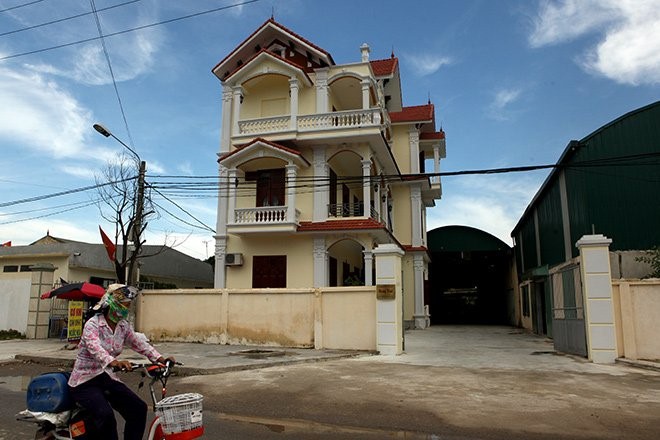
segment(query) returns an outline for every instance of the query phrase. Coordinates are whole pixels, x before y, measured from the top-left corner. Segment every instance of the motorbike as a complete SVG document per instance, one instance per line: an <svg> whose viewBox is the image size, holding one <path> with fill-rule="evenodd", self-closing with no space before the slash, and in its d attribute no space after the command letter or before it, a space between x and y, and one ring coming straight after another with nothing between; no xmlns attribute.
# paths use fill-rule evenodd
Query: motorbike
<svg viewBox="0 0 660 440"><path fill-rule="evenodd" d="M167 360L164 364L138 363L131 363L132 371L140 371L143 379L139 386L143 386L145 378L149 378L149 388L152 405L153 417L149 425L147 440L191 440L203 436L204 430L202 412L203 395L196 393L185 393L167 397L167 381L174 370L174 366L183 364ZM68 396L68 373L48 373L34 378L28 386L28 409L20 412L15 416L17 420L37 424L34 440L87 440L84 422L84 415L87 410L73 404ZM157 399L154 387L157 381L161 384L161 399Z"/></svg>

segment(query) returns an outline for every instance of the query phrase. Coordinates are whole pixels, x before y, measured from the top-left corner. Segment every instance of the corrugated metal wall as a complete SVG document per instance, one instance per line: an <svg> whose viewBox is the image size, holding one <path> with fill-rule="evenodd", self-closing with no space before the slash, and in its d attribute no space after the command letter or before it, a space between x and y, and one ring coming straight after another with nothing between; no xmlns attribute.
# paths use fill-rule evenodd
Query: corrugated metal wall
<svg viewBox="0 0 660 440"><path fill-rule="evenodd" d="M574 150L567 150L563 157L570 227L572 258L579 254L574 244L585 234L602 234L612 239L611 250L644 250L660 244L660 101L625 115L584 138ZM564 236L558 169L556 169L514 230L516 241L516 255L519 260L522 246L525 272L536 267L547 265L551 266L565 261ZM541 261L537 262L534 216L535 211L538 219Z"/></svg>
<svg viewBox="0 0 660 440"><path fill-rule="evenodd" d="M625 250L648 249L660 243L660 157L645 156L638 159L614 162L609 166L570 168L566 170L566 179L571 226L571 242L575 243L583 234L599 233L613 239L610 250ZM651 154L660 154L660 102L612 123L581 141L581 146L570 159L570 164L616 157ZM577 249L573 249L573 255L577 256Z"/></svg>
<svg viewBox="0 0 660 440"><path fill-rule="evenodd" d="M562 223L562 215L559 184L555 183L549 187L544 196L539 202L537 207L539 230L539 239L541 247L541 265L555 265L565 260L564 243L564 235Z"/></svg>

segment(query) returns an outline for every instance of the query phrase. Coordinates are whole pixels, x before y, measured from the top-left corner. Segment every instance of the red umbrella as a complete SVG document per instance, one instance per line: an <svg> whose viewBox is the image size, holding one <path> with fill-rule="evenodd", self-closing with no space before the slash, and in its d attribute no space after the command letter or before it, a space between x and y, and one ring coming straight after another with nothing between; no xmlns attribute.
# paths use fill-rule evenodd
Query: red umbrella
<svg viewBox="0 0 660 440"><path fill-rule="evenodd" d="M97 299L101 298L105 293L105 289L101 286L85 282L80 283L73 283L64 285L60 287L44 293L41 295L41 299L46 299L56 297L61 299L78 300L89 299L87 298Z"/></svg>

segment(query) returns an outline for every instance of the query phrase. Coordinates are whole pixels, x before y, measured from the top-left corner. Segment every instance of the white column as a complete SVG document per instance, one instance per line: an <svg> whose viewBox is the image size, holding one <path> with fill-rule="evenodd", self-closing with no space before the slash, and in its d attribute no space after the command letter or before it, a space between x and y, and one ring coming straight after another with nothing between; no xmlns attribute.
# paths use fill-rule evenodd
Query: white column
<svg viewBox="0 0 660 440"><path fill-rule="evenodd" d="M228 238L225 234L225 236L215 235L215 260L214 283L214 289L221 289L226 288L226 270L225 263L226 247Z"/></svg>
<svg viewBox="0 0 660 440"><path fill-rule="evenodd" d="M295 223L296 217L296 192L297 170L297 165L290 164L285 167L287 179L286 178L287 194L287 222L291 223Z"/></svg>
<svg viewBox="0 0 660 440"><path fill-rule="evenodd" d="M366 109L365 110L370 108L370 101L369 90L370 84L369 80L365 79L364 78L361 82L362 94L362 109Z"/></svg>
<svg viewBox="0 0 660 440"><path fill-rule="evenodd" d="M410 157L410 173L415 174L420 173L419 160L419 132L417 128L411 127L409 131Z"/></svg>
<svg viewBox="0 0 660 440"><path fill-rule="evenodd" d="M410 186L411 206L411 230L412 228L411 245L417 247L422 246L422 204L421 189L418 185Z"/></svg>
<svg viewBox="0 0 660 440"><path fill-rule="evenodd" d="M232 224L235 223L235 207L236 203L237 183L237 171L235 168L228 170L228 185L227 210L228 224Z"/></svg>
<svg viewBox="0 0 660 440"><path fill-rule="evenodd" d="M387 185L383 188L381 188L382 193L381 196L381 216L384 223L388 228L389 230L390 226L389 222L388 201L388 189Z"/></svg>
<svg viewBox="0 0 660 440"><path fill-rule="evenodd" d="M219 178L218 197L217 208L216 231L217 235L223 236L227 234L227 225L228 211L227 207L228 199L228 189L229 185L228 176L228 169L220 164L219 167Z"/></svg>
<svg viewBox="0 0 660 440"><path fill-rule="evenodd" d="M243 93L242 87L238 86L233 89L232 116L232 134L236 135L240 134L239 129L240 110Z"/></svg>
<svg viewBox="0 0 660 440"><path fill-rule="evenodd" d="M371 203L371 181L370 177L371 167L371 160L361 160L362 165L363 183L363 216L370 217Z"/></svg>
<svg viewBox="0 0 660 440"><path fill-rule="evenodd" d="M414 316L415 328L423 329L427 327L427 318L424 305L424 256L420 253L416 253L413 255L414 285Z"/></svg>
<svg viewBox="0 0 660 440"><path fill-rule="evenodd" d="M289 78L290 94L290 127L293 131L297 129L298 99L299 91L299 84L297 78Z"/></svg>
<svg viewBox="0 0 660 440"><path fill-rule="evenodd" d="M434 173L439 173L440 169L440 146L438 145L434 145L433 147L434 161Z"/></svg>
<svg viewBox="0 0 660 440"><path fill-rule="evenodd" d="M228 169L221 165L219 167L219 185L218 194L217 213L215 243L215 254L214 288L222 288L226 287L226 269L224 263L224 258L226 253L227 231L228 201Z"/></svg>
<svg viewBox="0 0 660 440"><path fill-rule="evenodd" d="M230 151L232 128L232 104L233 92L229 86L223 86L222 101L222 119L221 134L220 153L225 153Z"/></svg>
<svg viewBox="0 0 660 440"><path fill-rule="evenodd" d="M403 309L401 263L404 252L395 244L381 244L373 250L376 261L376 288L377 302L376 306L377 324L376 335L377 349L381 355L400 355L403 350L403 319L402 315Z"/></svg>
<svg viewBox="0 0 660 440"><path fill-rule="evenodd" d="M367 43L363 43L360 47L361 55L361 62L365 63L370 61L369 60L370 48L368 44Z"/></svg>
<svg viewBox="0 0 660 440"><path fill-rule="evenodd" d="M329 168L326 159L325 147L316 146L314 150L313 164L314 168L314 176L317 181L328 183L324 185L315 185L314 190L314 208L312 222L322 222L327 220L328 216L329 190Z"/></svg>
<svg viewBox="0 0 660 440"><path fill-rule="evenodd" d="M602 235L584 235L576 244L580 252L580 262L585 308L585 317L587 334L588 358L595 363L614 363L617 357L616 330L613 308L612 281L609 254L609 246L612 240Z"/></svg>
<svg viewBox="0 0 660 440"><path fill-rule="evenodd" d="M363 251L364 259L365 286L373 286L373 254L372 249L366 249Z"/></svg>
<svg viewBox="0 0 660 440"><path fill-rule="evenodd" d="M328 273L327 254L325 238L323 237L315 237L313 241L313 268L314 272L313 277L314 287L326 287L328 284Z"/></svg>
<svg viewBox="0 0 660 440"><path fill-rule="evenodd" d="M329 68L325 68L321 69L316 69L316 113L325 113L329 112L328 93L328 78Z"/></svg>

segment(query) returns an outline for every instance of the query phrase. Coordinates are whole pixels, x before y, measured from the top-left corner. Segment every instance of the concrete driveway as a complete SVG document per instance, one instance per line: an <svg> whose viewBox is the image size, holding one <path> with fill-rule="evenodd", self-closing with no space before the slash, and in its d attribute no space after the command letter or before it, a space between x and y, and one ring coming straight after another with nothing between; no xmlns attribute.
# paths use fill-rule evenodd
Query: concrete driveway
<svg viewBox="0 0 660 440"><path fill-rule="evenodd" d="M582 358L555 354L551 341L506 327L458 327L450 326L407 332L406 337L406 354L397 357L373 356L232 372L219 375L182 378L182 386L199 387L205 396L205 408L223 423L248 423L264 427L264 438L358 438L455 439L658 439L660 431L660 373L619 364L595 365Z"/></svg>

